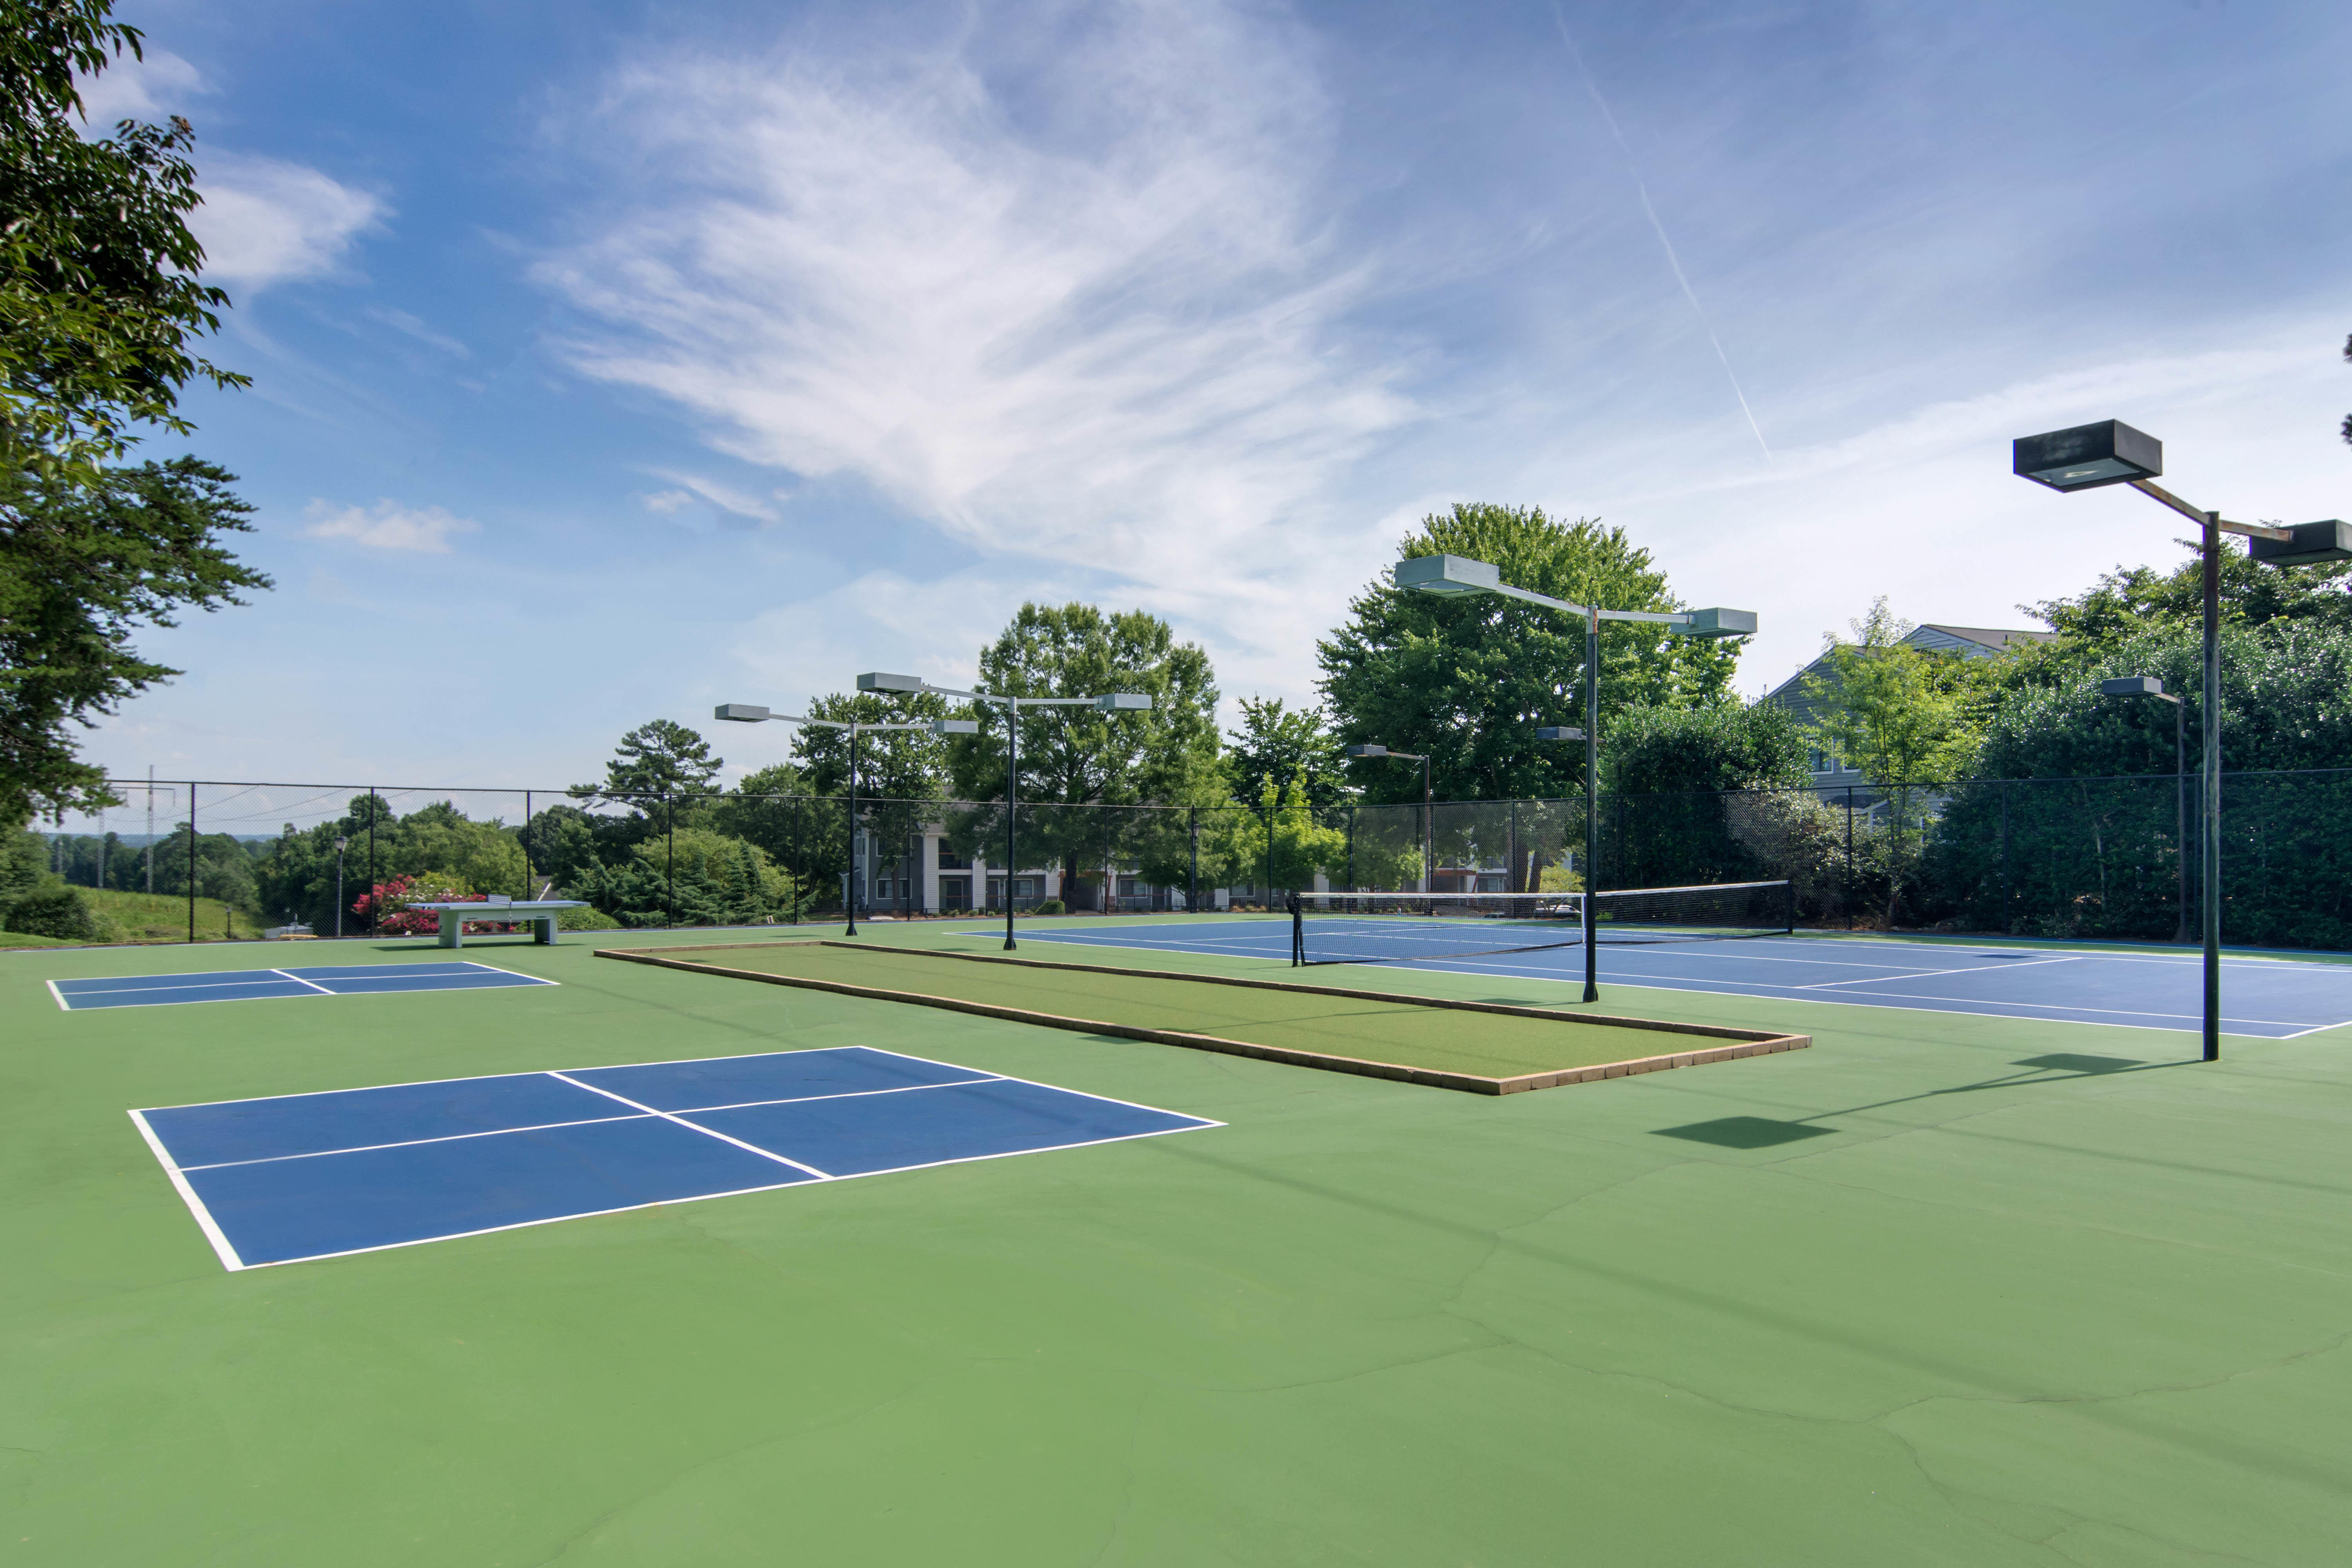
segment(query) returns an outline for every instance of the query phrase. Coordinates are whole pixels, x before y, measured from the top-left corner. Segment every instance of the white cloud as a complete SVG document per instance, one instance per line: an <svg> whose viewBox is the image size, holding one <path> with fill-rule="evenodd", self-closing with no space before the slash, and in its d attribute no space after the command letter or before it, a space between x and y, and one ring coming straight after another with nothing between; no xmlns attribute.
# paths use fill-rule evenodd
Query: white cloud
<svg viewBox="0 0 2352 1568"><path fill-rule="evenodd" d="M969 58L851 69L806 55L749 60L683 55L632 68L596 109L599 134L627 151L622 205L592 239L543 264L538 276L595 319L565 347L586 374L661 393L707 423L712 443L736 457L811 476L850 475L988 552L1042 556L1241 615L1273 593L1265 576L1325 555L1332 479L1412 411L1375 363L1340 352L1343 319L1364 297L1368 265L1328 244L1309 191L1336 129L1302 45L1285 26L1212 5L1129 4L1087 18L1021 68L1018 106Z"/></svg>
<svg viewBox="0 0 2352 1568"><path fill-rule="evenodd" d="M77 87L82 99L86 123L95 131L107 132L124 118L152 121L184 107L188 99L213 90L194 65L173 52L150 48L142 58L125 55L95 77L77 77Z"/></svg>
<svg viewBox="0 0 2352 1568"><path fill-rule="evenodd" d="M761 497L700 476L662 469L650 469L654 475L683 489L662 492L644 499L649 509L665 513L675 512L697 498L723 511L761 521L774 522L783 515L772 499Z"/></svg>
<svg viewBox="0 0 2352 1568"><path fill-rule="evenodd" d="M460 359L469 359L472 352L464 342L433 328L422 319L411 313L385 307L368 307L364 313L369 317L429 346Z"/></svg>
<svg viewBox="0 0 2352 1568"><path fill-rule="evenodd" d="M316 169L276 159L215 153L205 156L200 188L205 201L190 216L190 226L205 248L205 279L254 290L279 283L324 276L337 270L355 238L387 217L390 209L379 197L340 183Z"/></svg>
<svg viewBox="0 0 2352 1568"><path fill-rule="evenodd" d="M640 495L637 500L648 510L662 515L673 514L694 502L697 499L692 492L681 489Z"/></svg>
<svg viewBox="0 0 2352 1568"><path fill-rule="evenodd" d="M387 499L380 500L373 508L336 507L321 500L311 500L304 514L311 521L302 532L312 538L347 540L370 548L399 552L442 553L449 552L451 535L476 531L479 524L456 517L438 506L417 509L404 508Z"/></svg>

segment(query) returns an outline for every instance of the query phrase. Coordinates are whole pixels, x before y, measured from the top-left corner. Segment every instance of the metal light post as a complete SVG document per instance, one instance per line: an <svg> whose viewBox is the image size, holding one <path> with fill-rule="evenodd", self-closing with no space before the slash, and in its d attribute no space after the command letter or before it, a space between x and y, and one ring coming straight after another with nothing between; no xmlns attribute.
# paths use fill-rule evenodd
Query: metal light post
<svg viewBox="0 0 2352 1568"><path fill-rule="evenodd" d="M338 939L342 938L343 897L344 891L344 855L349 844L348 837L338 837L334 842L337 854L334 935Z"/></svg>
<svg viewBox="0 0 2352 1568"><path fill-rule="evenodd" d="M2180 697L2165 692L2161 679L2153 677L2137 676L2104 679L2101 684L2102 694L2112 696L2149 696L2173 705L2176 721L2176 832L2178 886L2175 942L2189 942L2189 841L2188 836L2189 800L2185 754L2185 702Z"/></svg>
<svg viewBox="0 0 2352 1568"><path fill-rule="evenodd" d="M858 689L880 692L926 692L972 702L1000 704L1005 710L1008 724L1006 861L1003 876L1005 893L1005 951L1015 951L1013 880L1017 859L1017 734L1020 711L1023 708L1090 706L1106 712L1148 711L1155 706L1150 695L1127 692L1064 698L1013 697L936 687L914 676L873 672L857 677ZM944 721L963 726L958 732L976 733L979 726L971 721Z"/></svg>
<svg viewBox="0 0 2352 1568"><path fill-rule="evenodd" d="M724 721L753 722L773 720L803 725L847 731L850 737L848 820L848 885L845 890L845 936L856 937L857 836L857 770L859 740L864 732L923 731L938 735L976 732L977 725L969 721L942 720L898 723L841 721L776 713L761 705L719 704L713 717Z"/></svg>
<svg viewBox="0 0 2352 1568"><path fill-rule="evenodd" d="M2220 563L2223 532L2248 536L2252 559L2282 566L2352 559L2352 529L2336 519L2283 529L2226 521L2217 512L2197 509L2151 481L2163 471L2161 442L2119 421L2112 420L2015 439L2012 472L2063 493L2124 483L2200 524L2202 588L2203 697L2201 711L2200 864L2200 919L2203 941L2203 1060L2220 1058L2221 785Z"/></svg>
<svg viewBox="0 0 2352 1568"><path fill-rule="evenodd" d="M1424 861L1421 889L1425 894L1433 893L1433 811L1430 755L1394 752L1381 744L1360 744L1344 748L1344 755L1360 758L1391 758L1420 762L1423 776L1423 823Z"/></svg>
<svg viewBox="0 0 2352 1568"><path fill-rule="evenodd" d="M1718 607L1673 613L1619 611L1572 604L1501 583L1497 565L1464 557L1440 554L1408 558L1399 562L1391 574L1396 587L1444 595L1492 593L1576 616L1586 622L1587 646L1583 671L1586 761L1586 803L1584 841L1586 896L1583 900L1586 967L1584 1001L1598 1001L1595 894L1598 890L1598 687L1600 624L1604 620L1656 624L1675 635L1704 638L1750 637L1758 630L1755 613Z"/></svg>

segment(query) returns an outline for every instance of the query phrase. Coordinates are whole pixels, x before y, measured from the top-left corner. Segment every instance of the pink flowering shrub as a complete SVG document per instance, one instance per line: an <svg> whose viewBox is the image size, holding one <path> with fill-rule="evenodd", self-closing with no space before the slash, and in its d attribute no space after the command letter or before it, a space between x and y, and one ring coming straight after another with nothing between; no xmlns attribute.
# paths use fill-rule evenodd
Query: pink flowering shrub
<svg viewBox="0 0 2352 1568"><path fill-rule="evenodd" d="M439 931L438 912L410 909L413 903L480 901L487 896L468 890L461 883L451 887L451 879L425 875L394 878L376 885L354 902L352 911L371 922L376 934L432 935ZM513 921L469 921L463 923L464 934L489 934L512 931Z"/></svg>

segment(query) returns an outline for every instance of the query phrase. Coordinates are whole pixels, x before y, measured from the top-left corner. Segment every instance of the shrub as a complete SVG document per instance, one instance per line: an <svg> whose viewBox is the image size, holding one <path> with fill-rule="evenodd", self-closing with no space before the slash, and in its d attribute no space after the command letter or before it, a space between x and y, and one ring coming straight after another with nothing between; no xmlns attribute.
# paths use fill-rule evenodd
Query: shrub
<svg viewBox="0 0 2352 1568"><path fill-rule="evenodd" d="M61 884L18 892L0 900L0 927L11 931L69 941L89 942L100 941L100 930L79 888Z"/></svg>
<svg viewBox="0 0 2352 1568"><path fill-rule="evenodd" d="M1060 916L1067 912L1064 902L1057 899L1048 899L1040 903L1033 912L1040 916Z"/></svg>

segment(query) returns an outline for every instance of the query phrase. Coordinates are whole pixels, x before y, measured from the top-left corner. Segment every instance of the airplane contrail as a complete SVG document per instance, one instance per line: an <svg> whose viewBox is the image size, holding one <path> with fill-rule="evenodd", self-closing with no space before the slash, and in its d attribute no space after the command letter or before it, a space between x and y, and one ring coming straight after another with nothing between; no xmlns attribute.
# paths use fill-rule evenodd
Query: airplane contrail
<svg viewBox="0 0 2352 1568"><path fill-rule="evenodd" d="M1555 22L1583 83L1624 157L1647 218L1660 242L1674 276L1712 344L1734 393L1768 463L1775 460L1718 337L1686 278L1676 253L1653 204L1628 142L1585 63L1558 5L1553 5Z"/></svg>

